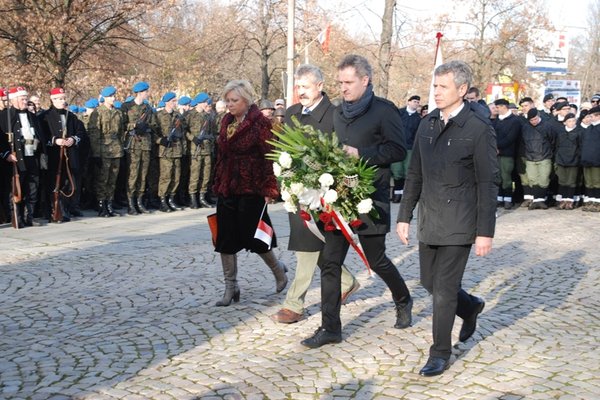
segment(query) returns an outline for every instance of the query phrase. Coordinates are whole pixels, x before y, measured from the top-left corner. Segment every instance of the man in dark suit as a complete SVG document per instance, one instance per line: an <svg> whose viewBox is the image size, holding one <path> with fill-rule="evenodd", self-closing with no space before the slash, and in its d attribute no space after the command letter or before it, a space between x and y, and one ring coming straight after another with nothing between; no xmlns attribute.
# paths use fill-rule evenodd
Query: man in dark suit
<svg viewBox="0 0 600 400"><path fill-rule="evenodd" d="M295 251L297 262L295 278L288 290L282 309L272 316L273 320L282 323L293 323L302 320L304 299L312 280L319 256L324 243L305 226L303 221L297 213L288 213L290 225L290 235L288 250ZM321 70L316 66L305 64L297 67L294 78L299 99L299 103L293 105L286 110L284 123L290 126L294 126L292 117L296 117L301 124L311 126L325 133L333 133L333 113L335 108L331 103L327 95L323 90L324 79ZM341 279L342 303L361 286L348 269L342 265Z"/></svg>
<svg viewBox="0 0 600 400"><path fill-rule="evenodd" d="M483 310L484 301L467 293L460 285L472 244L475 243L475 255L484 256L491 251L495 227L495 212L498 189L498 165L494 130L485 119L471 109L463 98L472 80L472 69L463 61L452 61L436 68L434 75L434 91L437 108L424 119L418 130L404 191L397 219L397 232L403 244L408 244L409 224L413 216L413 210L419 201L419 219L418 234L421 282L427 291L433 295L433 342L427 363L419 372L424 376L440 375L448 367L451 354L451 336L455 314L464 319L459 339L464 342L474 334L478 314Z"/></svg>
<svg viewBox="0 0 600 400"><path fill-rule="evenodd" d="M408 289L397 268L385 254L385 238L390 229L390 164L404 159L406 155L403 125L397 108L392 102L374 95L372 87L372 69L369 63L364 57L356 55L347 55L338 65L338 79L343 99L342 103L334 112L333 120L334 130L346 153L352 157L362 157L369 165L378 167L373 185L377 190L370 196L378 213L377 219L365 214L360 214L360 220L364 222L357 230L358 236L368 262L373 271L382 278L391 291L396 309L396 319L395 328L404 329L411 325L412 298ZM350 245L341 232L337 231L324 231L325 243L318 262L321 272L322 324L313 335L301 342L307 347L316 348L329 343L338 343L342 341L340 312L341 304L341 268Z"/></svg>

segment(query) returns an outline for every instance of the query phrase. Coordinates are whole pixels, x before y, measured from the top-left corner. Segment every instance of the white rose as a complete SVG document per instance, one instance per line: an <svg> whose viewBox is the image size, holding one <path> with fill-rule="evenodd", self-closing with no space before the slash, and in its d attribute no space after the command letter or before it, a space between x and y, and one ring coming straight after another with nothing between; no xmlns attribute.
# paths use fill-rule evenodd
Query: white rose
<svg viewBox="0 0 600 400"><path fill-rule="evenodd" d="M367 214L372 210L373 206L373 202L371 198L366 198L368 199L361 200L357 206L358 213L361 214Z"/></svg>
<svg viewBox="0 0 600 400"><path fill-rule="evenodd" d="M274 162L273 165L273 171L275 176L278 177L280 176L282 171L282 167L276 162Z"/></svg>
<svg viewBox="0 0 600 400"><path fill-rule="evenodd" d="M292 158L289 153L285 152L282 152L279 157L279 163L283 169L287 169L291 168L292 164Z"/></svg>
<svg viewBox="0 0 600 400"><path fill-rule="evenodd" d="M301 183L294 182L296 183L291 183L290 188L291 194L298 196L304 192L305 190L303 183L299 182Z"/></svg>
<svg viewBox="0 0 600 400"><path fill-rule="evenodd" d="M318 180L321 185L321 187L325 188L329 188L334 183L334 179L332 175L328 173L325 173L321 175Z"/></svg>
<svg viewBox="0 0 600 400"><path fill-rule="evenodd" d="M282 190L281 192L281 196L282 200L286 202L290 200L292 196L291 195L287 190Z"/></svg>
<svg viewBox="0 0 600 400"><path fill-rule="evenodd" d="M320 202L321 191L314 189L310 189L303 191L298 197L300 205L301 204L309 207L310 210L315 210L319 209L321 205Z"/></svg>
<svg viewBox="0 0 600 400"><path fill-rule="evenodd" d="M292 213L296 213L297 212L297 208L295 204L291 202L284 202L284 209L288 212Z"/></svg>
<svg viewBox="0 0 600 400"><path fill-rule="evenodd" d="M338 198L338 195L336 191L332 189L330 189L326 191L323 197L324 201L329 204L331 204L335 202Z"/></svg>

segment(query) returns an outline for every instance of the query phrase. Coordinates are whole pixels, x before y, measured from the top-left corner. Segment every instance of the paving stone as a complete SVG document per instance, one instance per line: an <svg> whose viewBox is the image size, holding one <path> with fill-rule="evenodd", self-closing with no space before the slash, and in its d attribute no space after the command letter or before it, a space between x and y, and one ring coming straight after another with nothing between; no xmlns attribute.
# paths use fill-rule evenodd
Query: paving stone
<svg viewBox="0 0 600 400"><path fill-rule="evenodd" d="M345 262L361 282L361 288L342 309L344 343L311 350L298 344L320 325L320 279L316 275L306 297L307 318L293 325L279 325L268 318L280 308L286 293L274 294L272 274L255 254L239 253L241 301L228 307L214 307L223 290L222 271L205 223L209 210L200 209L169 214L156 213L138 218L99 219L91 216L65 224L16 230L0 225L0 251L3 255L0 289L0 397L62 400L143 399L402 399L594 399L600 390L597 347L600 323L590 316L600 312L598 299L600 247L593 233L600 223L600 216L580 212L500 210L493 252L485 258L471 257L463 281L463 287L487 300L473 339L455 345L450 369L440 377L424 378L417 374L427 359L431 338L431 298L419 283L418 246L403 246L391 232L386 241L388 256L398 265L415 301L412 327L401 331L392 328L395 315L388 290L378 277L369 277L356 254L351 249ZM281 246L274 252L289 268L288 277L293 278L296 256L287 250L288 220L280 203L269 211ZM562 235L549 234L555 226L570 226ZM452 334L456 341L461 324L458 318Z"/></svg>

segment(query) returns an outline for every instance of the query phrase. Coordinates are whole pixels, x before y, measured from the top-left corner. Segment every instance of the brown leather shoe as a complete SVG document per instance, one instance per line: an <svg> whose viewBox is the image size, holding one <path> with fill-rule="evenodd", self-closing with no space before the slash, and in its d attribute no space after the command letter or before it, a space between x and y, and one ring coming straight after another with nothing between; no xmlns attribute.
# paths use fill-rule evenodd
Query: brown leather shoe
<svg viewBox="0 0 600 400"><path fill-rule="evenodd" d="M285 308L281 308L277 313L272 315L271 318L273 321L281 323L288 324L294 323L299 321L303 318L303 314L294 312L294 311Z"/></svg>
<svg viewBox="0 0 600 400"><path fill-rule="evenodd" d="M347 292L342 293L341 300L341 304L346 304L348 298L360 288L360 284L356 279L353 284Z"/></svg>

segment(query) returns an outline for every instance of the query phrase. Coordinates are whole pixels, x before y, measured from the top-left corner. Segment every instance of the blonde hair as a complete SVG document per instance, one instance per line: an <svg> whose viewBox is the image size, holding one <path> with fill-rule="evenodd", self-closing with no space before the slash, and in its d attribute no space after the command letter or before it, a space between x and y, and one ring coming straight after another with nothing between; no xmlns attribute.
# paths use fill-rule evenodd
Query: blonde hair
<svg viewBox="0 0 600 400"><path fill-rule="evenodd" d="M226 96L229 92L234 91L241 97L247 101L248 105L252 105L256 96L255 92L251 84L246 80L232 80L227 83L223 90L222 97L224 101Z"/></svg>

